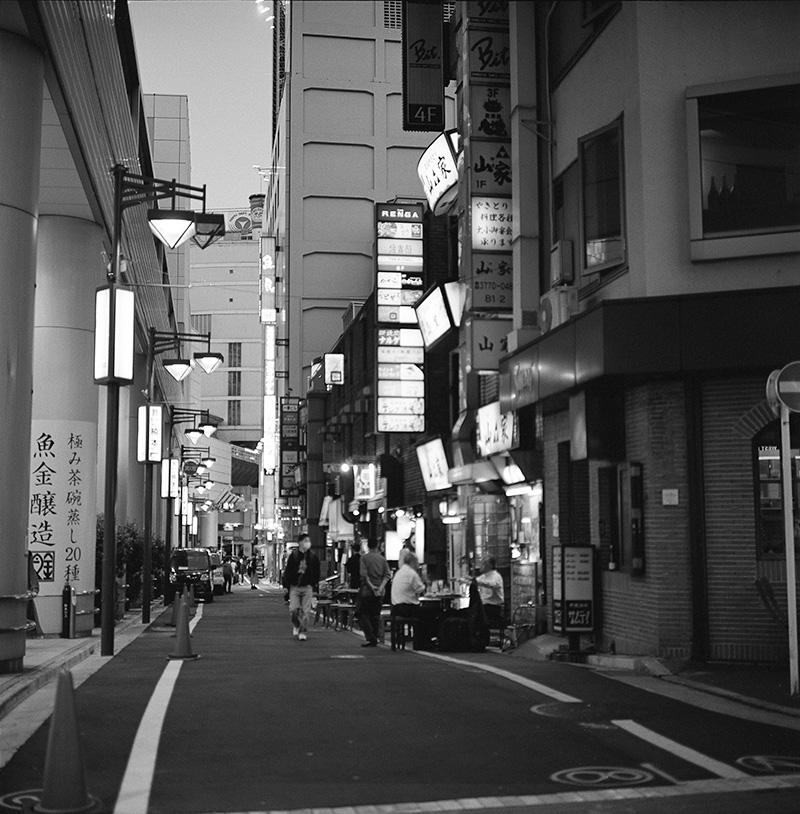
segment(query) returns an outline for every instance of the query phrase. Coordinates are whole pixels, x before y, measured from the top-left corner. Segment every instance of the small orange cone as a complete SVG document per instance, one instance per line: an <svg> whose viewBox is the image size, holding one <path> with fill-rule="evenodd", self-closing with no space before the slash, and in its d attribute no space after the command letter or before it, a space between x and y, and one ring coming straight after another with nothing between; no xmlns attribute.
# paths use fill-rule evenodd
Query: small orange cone
<svg viewBox="0 0 800 814"><path fill-rule="evenodd" d="M179 604L178 615L176 625L177 647L177 652L168 656L169 659L195 659L200 656L192 653L191 643L189 630L188 609L186 602L182 599Z"/></svg>
<svg viewBox="0 0 800 814"><path fill-rule="evenodd" d="M51 719L46 754L42 795L39 803L34 806L34 811L68 814L95 811L100 805L100 801L88 794L78 736L77 717L71 673L63 668L58 675L54 710Z"/></svg>
<svg viewBox="0 0 800 814"><path fill-rule="evenodd" d="M194 594L194 585L191 586L191 590L188 586L184 585L184 593L183 595L187 605L187 608L190 612L192 608L196 607L197 603Z"/></svg>
<svg viewBox="0 0 800 814"><path fill-rule="evenodd" d="M170 621L165 624L170 627L175 627L177 622L178 610L180 603L181 599L180 595L176 591L173 597L172 605L172 609Z"/></svg>

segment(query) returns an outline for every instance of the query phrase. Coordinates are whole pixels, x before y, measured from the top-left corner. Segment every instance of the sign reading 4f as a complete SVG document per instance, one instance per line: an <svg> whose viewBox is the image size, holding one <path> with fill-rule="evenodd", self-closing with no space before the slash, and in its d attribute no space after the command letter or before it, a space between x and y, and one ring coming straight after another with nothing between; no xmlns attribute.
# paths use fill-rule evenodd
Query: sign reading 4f
<svg viewBox="0 0 800 814"><path fill-rule="evenodd" d="M443 19L441 3L406 1L403 5L403 129L411 131L437 131L444 129L444 90Z"/></svg>

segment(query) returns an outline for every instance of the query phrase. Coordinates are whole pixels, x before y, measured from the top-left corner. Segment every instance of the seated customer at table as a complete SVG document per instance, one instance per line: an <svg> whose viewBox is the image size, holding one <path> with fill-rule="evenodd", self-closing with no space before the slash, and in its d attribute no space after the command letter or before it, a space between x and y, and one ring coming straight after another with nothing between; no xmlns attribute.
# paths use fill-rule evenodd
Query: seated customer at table
<svg viewBox="0 0 800 814"><path fill-rule="evenodd" d="M391 592L392 613L401 616L417 617L419 613L420 597L425 593L426 587L419 575L419 563L415 554L407 550L401 550L400 567L392 579Z"/></svg>

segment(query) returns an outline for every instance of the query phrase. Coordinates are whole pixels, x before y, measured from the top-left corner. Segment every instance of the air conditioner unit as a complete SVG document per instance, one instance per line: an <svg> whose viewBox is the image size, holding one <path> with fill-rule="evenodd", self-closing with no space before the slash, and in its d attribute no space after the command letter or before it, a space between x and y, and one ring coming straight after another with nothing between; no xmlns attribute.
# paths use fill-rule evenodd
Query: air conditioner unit
<svg viewBox="0 0 800 814"><path fill-rule="evenodd" d="M551 248L550 265L550 283L552 287L557 286L571 284L574 278L573 253L572 241L566 240L560 240Z"/></svg>
<svg viewBox="0 0 800 814"><path fill-rule="evenodd" d="M539 321L540 330L544 333L567 321L571 315L577 311L577 288L573 286L559 286L544 293L540 298Z"/></svg>

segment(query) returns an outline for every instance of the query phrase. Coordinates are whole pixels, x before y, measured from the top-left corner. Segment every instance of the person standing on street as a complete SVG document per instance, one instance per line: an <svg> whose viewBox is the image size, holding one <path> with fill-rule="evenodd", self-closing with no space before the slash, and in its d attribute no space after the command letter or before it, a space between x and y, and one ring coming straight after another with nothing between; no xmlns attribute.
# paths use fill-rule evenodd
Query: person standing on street
<svg viewBox="0 0 800 814"><path fill-rule="evenodd" d="M488 623L497 625L502 623L504 612L504 587L502 577L496 569L496 562L494 557L485 557L483 572L475 578L484 608L485 616Z"/></svg>
<svg viewBox="0 0 800 814"><path fill-rule="evenodd" d="M320 561L316 554L310 550L311 542L308 533L302 533L298 539L298 547L288 557L283 573L282 585L289 594L289 607L293 628L293 635L301 641L306 641L307 637L308 618L312 603L314 593L318 591L320 575Z"/></svg>
<svg viewBox="0 0 800 814"><path fill-rule="evenodd" d="M377 538L368 538L368 552L360 557L360 566L361 584L359 597L361 602L360 619L361 628L366 640L361 647L376 647L378 643L378 637L380 626L382 602L386 586L391 577L391 573L387 561L377 550L378 542Z"/></svg>
<svg viewBox="0 0 800 814"><path fill-rule="evenodd" d="M361 545L360 540L352 544L352 550L345 566L348 577L348 587L351 589L359 589L361 585L360 566L361 555L360 554Z"/></svg>

